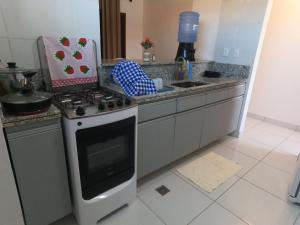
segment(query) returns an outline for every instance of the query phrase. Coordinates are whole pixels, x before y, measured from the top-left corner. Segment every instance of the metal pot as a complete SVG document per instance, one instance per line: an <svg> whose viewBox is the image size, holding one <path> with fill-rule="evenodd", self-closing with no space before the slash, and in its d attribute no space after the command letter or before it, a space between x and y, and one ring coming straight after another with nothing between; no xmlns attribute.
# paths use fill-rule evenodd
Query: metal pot
<svg viewBox="0 0 300 225"><path fill-rule="evenodd" d="M31 80L36 73L37 72L32 72L28 71L23 73L24 77L23 81L18 92L5 95L0 98L0 100L6 112L10 114L19 115L25 115L38 113L43 112L48 110L51 104L52 94L45 92L34 92Z"/></svg>
<svg viewBox="0 0 300 225"><path fill-rule="evenodd" d="M24 81L24 78L23 73L27 71L26 70L22 68L17 67L15 62L9 62L7 68L4 68L0 69L0 82L1 86L0 95L6 94L10 93L15 92L21 89Z"/></svg>

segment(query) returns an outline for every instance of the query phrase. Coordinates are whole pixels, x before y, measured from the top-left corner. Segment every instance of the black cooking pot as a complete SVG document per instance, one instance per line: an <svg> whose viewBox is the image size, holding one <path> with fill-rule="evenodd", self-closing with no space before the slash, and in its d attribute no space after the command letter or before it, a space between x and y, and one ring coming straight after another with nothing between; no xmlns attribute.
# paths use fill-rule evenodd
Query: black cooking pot
<svg viewBox="0 0 300 225"><path fill-rule="evenodd" d="M52 94L44 92L33 91L31 80L32 76L33 76L37 73L29 71L23 73L25 78L23 86L21 90L15 93L8 94L1 97L0 100L6 112L10 114L19 115L25 115L38 113L43 112L48 110L51 105Z"/></svg>
<svg viewBox="0 0 300 225"><path fill-rule="evenodd" d="M44 92L30 92L28 93L22 91L15 93L6 95L1 97L0 100L6 112L10 114L17 115L26 115L44 112L48 110L51 105L52 99L52 94Z"/></svg>

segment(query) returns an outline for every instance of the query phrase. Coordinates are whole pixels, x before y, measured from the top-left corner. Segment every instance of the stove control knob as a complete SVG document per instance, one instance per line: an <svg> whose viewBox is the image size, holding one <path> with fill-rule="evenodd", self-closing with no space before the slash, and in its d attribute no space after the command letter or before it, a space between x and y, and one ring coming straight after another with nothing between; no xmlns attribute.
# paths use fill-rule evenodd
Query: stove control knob
<svg viewBox="0 0 300 225"><path fill-rule="evenodd" d="M105 110L105 108L106 108L104 103L99 103L98 108L100 110Z"/></svg>
<svg viewBox="0 0 300 225"><path fill-rule="evenodd" d="M85 109L83 107L79 106L78 106L76 110L76 114L79 116L83 116L85 113Z"/></svg>
<svg viewBox="0 0 300 225"><path fill-rule="evenodd" d="M130 105L131 104L131 100L127 98L125 101L126 106L127 105Z"/></svg>
<svg viewBox="0 0 300 225"><path fill-rule="evenodd" d="M112 109L113 107L114 109L114 105L115 106L113 102L108 102L108 107Z"/></svg>
<svg viewBox="0 0 300 225"><path fill-rule="evenodd" d="M120 98L117 102L117 106L122 107L123 105L123 100L121 99Z"/></svg>

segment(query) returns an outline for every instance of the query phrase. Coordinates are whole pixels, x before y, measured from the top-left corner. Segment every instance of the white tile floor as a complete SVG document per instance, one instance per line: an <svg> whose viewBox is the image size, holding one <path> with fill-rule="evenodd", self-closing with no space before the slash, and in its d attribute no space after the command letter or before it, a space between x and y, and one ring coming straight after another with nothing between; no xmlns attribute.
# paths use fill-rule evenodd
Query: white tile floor
<svg viewBox="0 0 300 225"><path fill-rule="evenodd" d="M300 133L250 118L248 118L244 135L240 138L227 138L200 151L195 153L183 160L174 164L171 168L164 169L142 180L138 188L138 194L136 202L130 206L126 207L104 220L100 225L200 225L300 225L300 206L294 205L287 201L288 188L298 164L297 157L300 152ZM214 192L209 194L176 172L177 167L210 151L215 152L242 165L242 171L217 188ZM69 216L58 222L54 225L77 225L73 217ZM162 185L168 187L171 191L163 197L154 190Z"/></svg>

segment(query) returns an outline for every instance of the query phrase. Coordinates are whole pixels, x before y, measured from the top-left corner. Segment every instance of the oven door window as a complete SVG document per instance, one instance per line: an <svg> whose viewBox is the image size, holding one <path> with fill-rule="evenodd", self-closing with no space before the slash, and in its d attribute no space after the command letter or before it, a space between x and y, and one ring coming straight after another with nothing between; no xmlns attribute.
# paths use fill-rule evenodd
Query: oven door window
<svg viewBox="0 0 300 225"><path fill-rule="evenodd" d="M130 179L134 175L135 157L135 117L131 117L131 118L116 122L96 127L88 128L76 131L77 148L83 199L87 200L91 199L120 184Z"/></svg>

